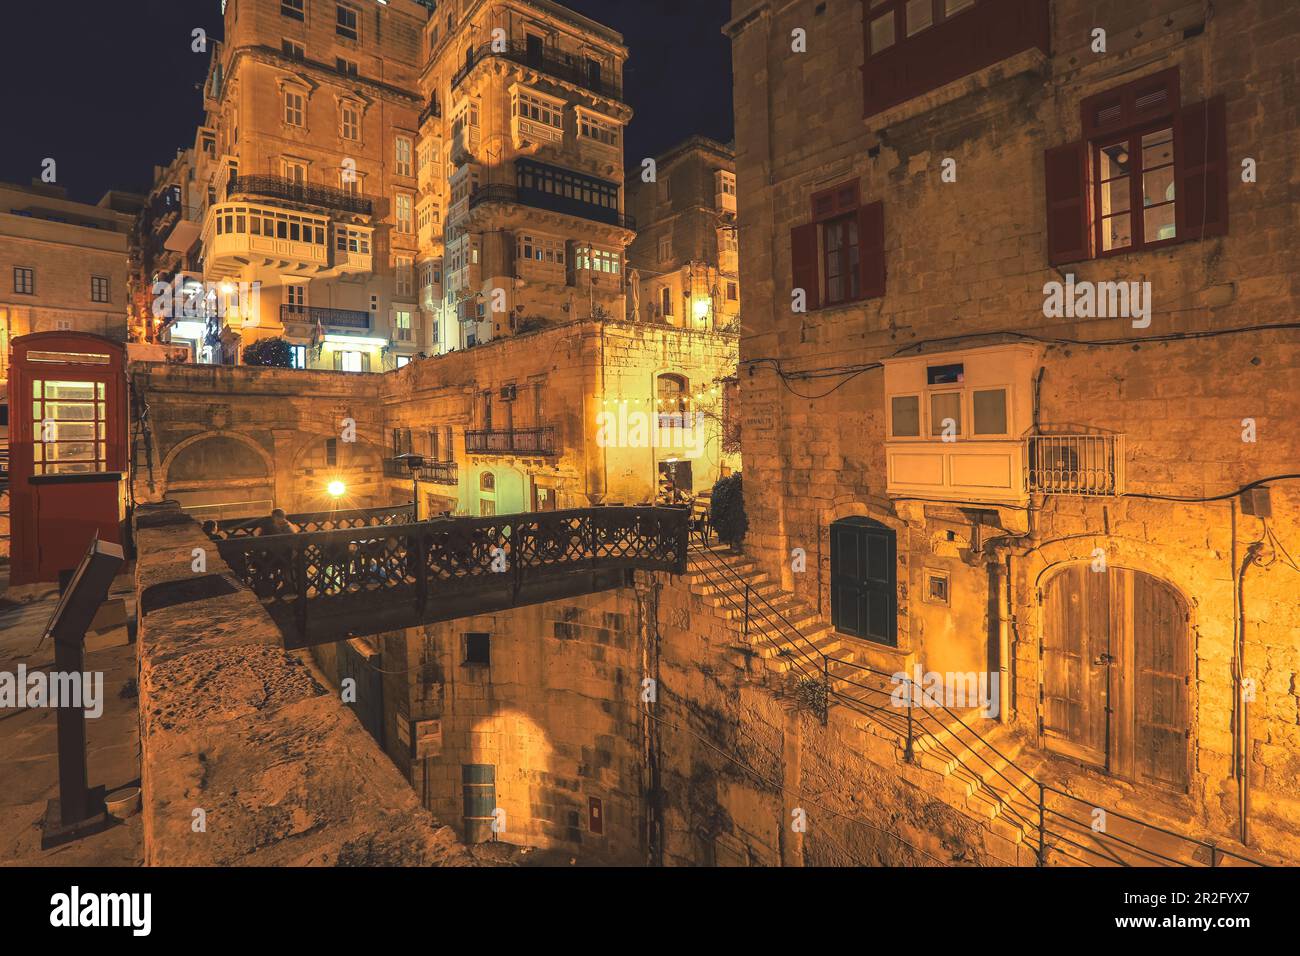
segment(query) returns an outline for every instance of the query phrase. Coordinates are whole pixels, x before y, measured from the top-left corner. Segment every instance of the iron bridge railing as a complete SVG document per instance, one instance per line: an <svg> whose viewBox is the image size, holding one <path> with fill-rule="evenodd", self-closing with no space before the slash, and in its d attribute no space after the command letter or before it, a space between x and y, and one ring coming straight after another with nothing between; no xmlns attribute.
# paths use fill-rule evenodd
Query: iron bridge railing
<svg viewBox="0 0 1300 956"><path fill-rule="evenodd" d="M683 509L631 505L475 518L446 518L405 524L410 512L392 508L389 522L307 533L217 536L219 552L238 578L253 590L284 630L296 630L300 647L319 638L309 630L319 620L322 633L333 633L341 620L362 620L362 627L378 627L381 615L403 615L407 625L461 615L441 613L454 602L487 593L482 606L499 609L527 602L528 594L545 596L547 583L571 575L639 570L684 573L688 542L687 512ZM292 523L305 526L311 516L289 516ZM368 517L382 519L373 509Z"/></svg>
<svg viewBox="0 0 1300 956"><path fill-rule="evenodd" d="M371 528L409 524L413 518L413 505L399 505L387 507L364 509L348 509L292 515L288 519L294 531L305 533L346 529ZM232 519L218 522L216 528L208 532L210 536L219 541L268 536L268 515L254 518Z"/></svg>

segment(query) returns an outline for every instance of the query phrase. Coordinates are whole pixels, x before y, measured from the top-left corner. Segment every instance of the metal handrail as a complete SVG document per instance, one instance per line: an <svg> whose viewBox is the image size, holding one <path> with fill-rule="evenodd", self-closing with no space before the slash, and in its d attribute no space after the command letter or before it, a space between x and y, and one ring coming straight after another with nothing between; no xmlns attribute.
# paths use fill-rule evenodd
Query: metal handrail
<svg viewBox="0 0 1300 956"><path fill-rule="evenodd" d="M230 177L226 189L226 198L230 199L238 194L253 195L319 206L366 216L373 215L373 200L334 187L300 182L285 177L259 174Z"/></svg>
<svg viewBox="0 0 1300 956"><path fill-rule="evenodd" d="M903 674L908 692L906 757L911 760L915 735L914 724L930 720L982 761L1020 797L1034 805L1034 798L991 762L977 749L962 741L951 724L945 724L927 707L922 707L920 717L914 715L912 688L920 688L922 701L935 704L976 740L1037 789L1037 825L1026 819L1012 797L995 789L982 774L974 770L933 731L924 729L924 734L946 753L996 799L1000 807L1014 818L1027 837L1038 831L1038 866L1047 866L1047 838L1052 838L1100 856L1098 852L1076 844L1061 833L1050 830L1047 819L1050 815L1086 827L1087 825L1047 805L1046 797L1050 792L1093 808L1095 804L1040 781L993 745L941 701L933 698L926 689ZM831 686L831 681L839 681L875 693L885 694L884 690L830 674L829 665L835 663L882 677L895 677L867 665L827 655L822 652L763 595L752 592L765 607L764 621L769 621L772 613L797 637L810 645L823 659L827 685L826 690L827 708L831 697L879 712L886 710L866 701L840 693ZM1107 814L1170 836L1190 846L1209 851L1213 865L1217 865L1218 856L1225 856L1256 866L1266 866L1262 862L1207 842L1116 811L1102 808ZM703 543L691 545L694 554L706 556L714 567L720 566L735 579L746 585L745 628L747 633L751 587L738 573L723 562ZM1160 852L1133 844L1116 835L1105 833L1105 839L1130 847L1136 852L1178 863ZM718 591L726 598L727 592ZM765 630L764 636L772 640Z"/></svg>

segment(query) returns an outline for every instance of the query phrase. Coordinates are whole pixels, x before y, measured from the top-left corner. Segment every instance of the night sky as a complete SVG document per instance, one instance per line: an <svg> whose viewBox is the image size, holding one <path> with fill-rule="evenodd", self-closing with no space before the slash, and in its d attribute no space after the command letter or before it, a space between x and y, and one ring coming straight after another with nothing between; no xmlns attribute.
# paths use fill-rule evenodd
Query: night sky
<svg viewBox="0 0 1300 956"><path fill-rule="evenodd" d="M58 182L76 199L95 203L109 188L147 191L154 165L168 163L178 147L192 145L195 128L202 119L200 90L209 55L191 52L191 31L200 26L212 37L221 38L220 0L14 0L5 4L6 23L0 33L0 83L5 107L0 136L0 180L24 184L39 175L44 157L57 161ZM631 54L624 75L626 97L636 114L626 135L625 160L629 167L696 132L727 143L732 137L730 44L720 30L729 17L730 0L564 0L566 6L622 32Z"/></svg>

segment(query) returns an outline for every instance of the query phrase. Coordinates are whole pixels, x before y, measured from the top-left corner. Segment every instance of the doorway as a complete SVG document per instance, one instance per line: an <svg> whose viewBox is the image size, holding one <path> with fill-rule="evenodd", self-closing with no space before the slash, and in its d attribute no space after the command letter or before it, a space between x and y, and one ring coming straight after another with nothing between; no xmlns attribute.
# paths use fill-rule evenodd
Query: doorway
<svg viewBox="0 0 1300 956"><path fill-rule="evenodd" d="M833 522L830 527L831 545L831 602L833 627L840 632L890 646L897 646L897 607L896 536L893 530L873 520L861 517L852 517Z"/></svg>
<svg viewBox="0 0 1300 956"><path fill-rule="evenodd" d="M1188 608L1182 597L1168 584L1142 571L1113 567L1095 572L1088 563L1068 566L1048 579L1042 591L1043 626L1041 731L1046 748L1117 775L1184 792L1188 788L1189 763L1191 655Z"/></svg>

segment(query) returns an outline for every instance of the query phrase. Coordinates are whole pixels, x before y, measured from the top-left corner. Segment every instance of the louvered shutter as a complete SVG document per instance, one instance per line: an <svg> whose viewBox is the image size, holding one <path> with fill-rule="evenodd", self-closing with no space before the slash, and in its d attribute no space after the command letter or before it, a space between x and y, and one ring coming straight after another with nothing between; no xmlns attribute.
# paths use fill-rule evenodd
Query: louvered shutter
<svg viewBox="0 0 1300 956"><path fill-rule="evenodd" d="M1045 151L1045 187L1047 214L1048 261L1052 266L1090 258L1086 168L1086 142L1074 141Z"/></svg>
<svg viewBox="0 0 1300 956"><path fill-rule="evenodd" d="M883 202L878 201L858 209L858 228L860 284L861 298L868 299L885 295L886 268L885 263L885 238L883 216Z"/></svg>
<svg viewBox="0 0 1300 956"><path fill-rule="evenodd" d="M792 289L803 289L806 294L806 302L808 311L816 310L819 306L818 231L818 226L815 222L796 227L791 230Z"/></svg>
<svg viewBox="0 0 1300 956"><path fill-rule="evenodd" d="M1178 181L1176 193L1179 237L1190 240L1228 234L1226 122L1225 101L1221 95L1193 105L1181 110L1176 132L1177 142Z"/></svg>

